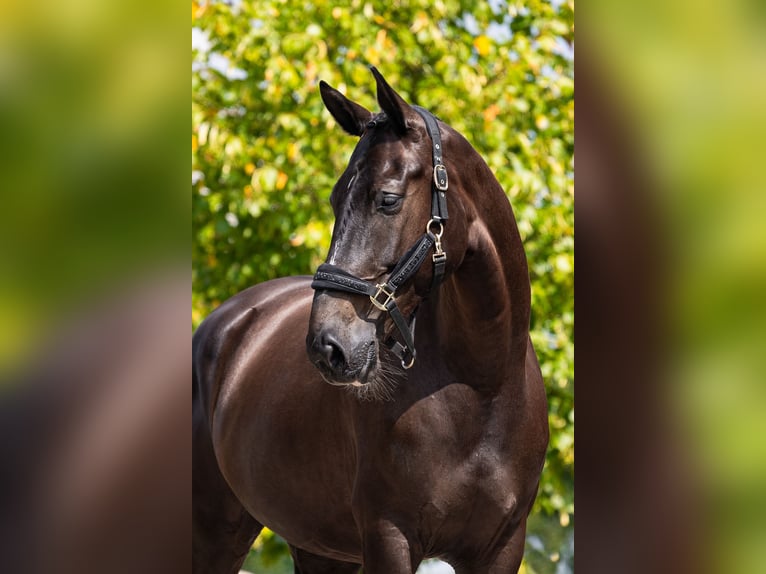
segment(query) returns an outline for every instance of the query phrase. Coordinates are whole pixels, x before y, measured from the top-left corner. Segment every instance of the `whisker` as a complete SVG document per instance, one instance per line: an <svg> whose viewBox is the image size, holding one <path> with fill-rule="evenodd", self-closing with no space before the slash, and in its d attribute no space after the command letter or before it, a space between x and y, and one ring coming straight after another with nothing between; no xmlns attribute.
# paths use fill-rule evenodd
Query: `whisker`
<svg viewBox="0 0 766 574"><path fill-rule="evenodd" d="M349 385L347 389L351 393L360 401L374 401L389 402L394 400L397 387L406 379L406 374L398 359L394 354L384 347L375 368L374 374L367 384L360 386L353 386Z"/></svg>

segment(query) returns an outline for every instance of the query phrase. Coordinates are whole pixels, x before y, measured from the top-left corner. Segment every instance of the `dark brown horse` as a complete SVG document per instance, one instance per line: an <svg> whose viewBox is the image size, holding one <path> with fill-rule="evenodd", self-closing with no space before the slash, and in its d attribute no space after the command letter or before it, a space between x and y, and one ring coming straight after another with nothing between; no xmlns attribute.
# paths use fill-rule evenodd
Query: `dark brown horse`
<svg viewBox="0 0 766 574"><path fill-rule="evenodd" d="M193 336L194 398L193 551L194 573L235 573L263 524L289 542L299 574L343 573L394 574L414 572L423 558L440 557L461 573L516 573L522 559L527 515L535 498L548 438L545 392L537 359L529 338L530 292L526 259L509 201L485 162L461 135L420 108L408 105L373 68L382 113L373 114L324 83L319 86L326 107L345 131L361 138L330 199L337 217L328 259L314 277L292 277L259 284L233 297L208 317Z"/></svg>

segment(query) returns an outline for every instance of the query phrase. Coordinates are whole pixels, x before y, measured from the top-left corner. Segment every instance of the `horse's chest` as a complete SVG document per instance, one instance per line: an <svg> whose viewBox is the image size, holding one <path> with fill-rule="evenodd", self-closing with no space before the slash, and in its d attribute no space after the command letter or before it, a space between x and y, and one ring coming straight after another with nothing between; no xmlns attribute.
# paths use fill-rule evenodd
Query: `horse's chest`
<svg viewBox="0 0 766 574"><path fill-rule="evenodd" d="M390 434L388 443L374 453L359 453L363 457L368 456L370 461L363 461L359 467L361 472L356 484L362 487L356 502L361 505L378 505L389 511L394 511L427 532L436 532L448 523L456 531L472 521L499 523L504 522L515 510L518 498L513 461L481 435L481 429L443 427L437 430L424 424L417 430Z"/></svg>
<svg viewBox="0 0 766 574"><path fill-rule="evenodd" d="M431 450L415 448L410 445L391 444L386 453L385 466L369 465L364 473L358 476L354 504L354 514L358 517L368 517L373 521L368 525L362 520L362 529L375 528L375 517L386 517L420 541L427 555L432 556L474 551L515 523L522 507L512 464L490 449L480 448L469 454L449 451L433 443Z"/></svg>

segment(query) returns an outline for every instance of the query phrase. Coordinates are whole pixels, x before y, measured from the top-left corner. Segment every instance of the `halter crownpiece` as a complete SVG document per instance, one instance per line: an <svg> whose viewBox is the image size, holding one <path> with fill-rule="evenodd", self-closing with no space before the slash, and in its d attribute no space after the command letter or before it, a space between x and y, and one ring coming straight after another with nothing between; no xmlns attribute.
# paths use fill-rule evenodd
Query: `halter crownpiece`
<svg viewBox="0 0 766 574"><path fill-rule="evenodd" d="M403 368L408 369L414 364L416 353L414 342L415 316L416 309L407 321L396 304L396 291L419 270L432 248L433 275L431 290L437 289L443 278L446 264L446 254L443 250L441 240L445 225L448 218L446 196L449 184L447 170L443 162L442 146L438 125L433 115L419 106L412 107L424 119L427 131L432 141L433 180L432 186L431 218L427 223L424 235L401 257L385 282L376 284L359 278L345 271L340 267L326 263L319 266L310 285L314 290L323 289L334 290L369 296L371 303L380 310L389 313L403 340L399 341L392 337L385 344L400 358Z"/></svg>

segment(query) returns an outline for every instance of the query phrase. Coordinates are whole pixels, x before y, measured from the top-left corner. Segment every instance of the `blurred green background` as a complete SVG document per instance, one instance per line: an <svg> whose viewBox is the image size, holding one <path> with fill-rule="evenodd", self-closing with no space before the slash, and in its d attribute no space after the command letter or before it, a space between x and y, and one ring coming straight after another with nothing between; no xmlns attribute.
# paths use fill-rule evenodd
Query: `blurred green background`
<svg viewBox="0 0 766 574"><path fill-rule="evenodd" d="M658 184L646 193L663 217L647 233L660 233L664 252L660 254L668 275L660 311L666 316L669 332L657 334L665 343L666 400L676 420L686 456L695 462L690 470L690 485L701 489L703 496L696 509L702 532L696 543L703 561L712 572L763 573L766 562L766 438L766 351L766 138L766 3L747 0L614 2L590 0L579 24L592 31L588 64L601 70L606 82L602 87L624 110L642 163Z"/></svg>
<svg viewBox="0 0 766 574"><path fill-rule="evenodd" d="M103 4L96 0L32 3L8 0L0 8L0 376L19 366L55 323L66 317L70 310L128 280L188 260L188 217L190 201L185 186L188 153L181 143L187 119L181 105L187 100L188 70L181 67L188 57L187 36L173 33L172 25L181 17L179 10L148 0Z"/></svg>
<svg viewBox="0 0 766 574"><path fill-rule="evenodd" d="M281 276L312 273L327 253L333 221L328 199L334 182L345 167L356 140L344 134L324 109L317 88L321 78L371 110L378 110L369 65L377 66L392 86L409 101L424 106L466 136L493 169L513 205L529 260L532 289L532 337L540 359L548 393L551 440L539 494L529 527L526 572L543 573L572 571L574 526L573 279L574 14L572 2L437 1L353 2L230 1L192 3L192 117L193 327L223 300L252 284ZM256 542L245 567L257 572L290 571L284 542L267 531Z"/></svg>

